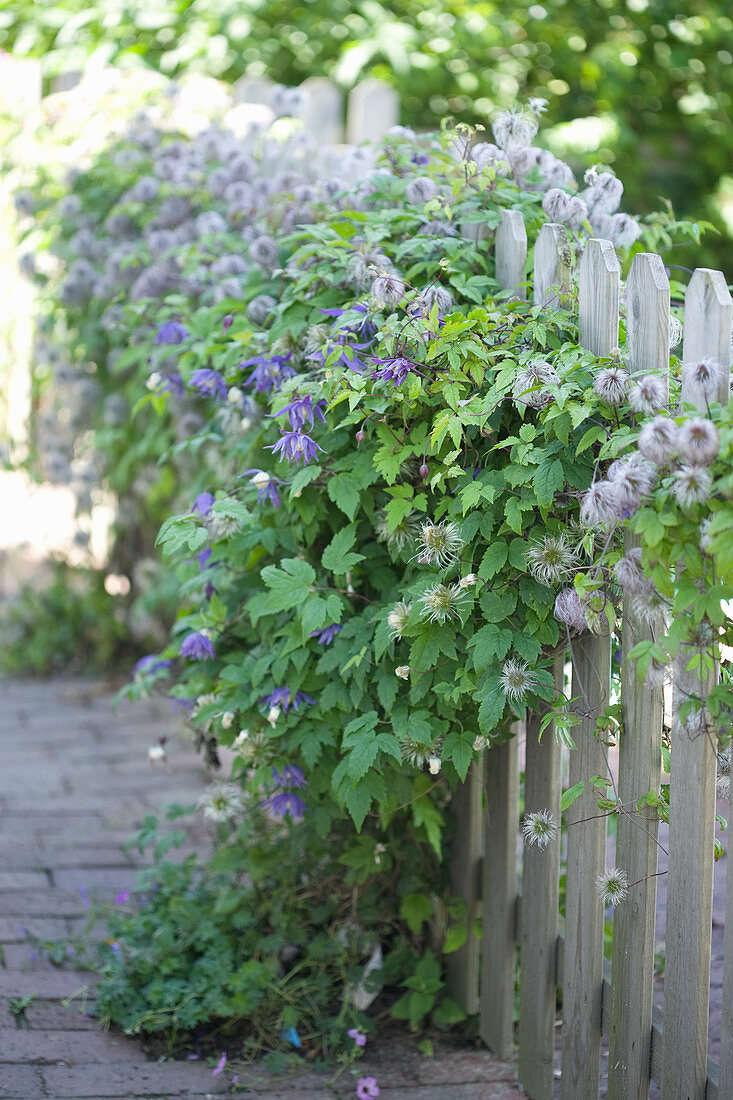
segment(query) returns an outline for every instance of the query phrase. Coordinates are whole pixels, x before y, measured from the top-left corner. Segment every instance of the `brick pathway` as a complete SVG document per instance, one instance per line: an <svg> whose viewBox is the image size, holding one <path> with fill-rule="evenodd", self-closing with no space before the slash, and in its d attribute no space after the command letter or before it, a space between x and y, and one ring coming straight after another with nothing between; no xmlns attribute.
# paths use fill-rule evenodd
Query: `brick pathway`
<svg viewBox="0 0 733 1100"><path fill-rule="evenodd" d="M176 725L166 705L121 706L113 714L109 696L93 684L67 680L0 684L0 1100L121 1100L125 1098L192 1100L231 1095L283 1100L321 1100L354 1095L354 1081L347 1072L331 1087L328 1078L313 1071L275 1077L257 1068L239 1067L238 1091L229 1093L229 1082L202 1063L148 1062L136 1041L100 1031L85 1011L94 1000L91 974L58 969L34 956L23 929L42 939L62 938L85 925L85 893L109 898L132 884L138 863L123 847L144 815L171 801L191 802L207 780L201 762L185 738L175 736ZM422 1057L406 1041L376 1040L359 1066L360 1074L378 1078L382 1100L519 1100L526 1095L516 1086L514 1070L485 1052L442 1045L434 1058ZM167 770L147 764L147 749L163 731L170 733ZM22 998L32 998L21 1013Z"/></svg>

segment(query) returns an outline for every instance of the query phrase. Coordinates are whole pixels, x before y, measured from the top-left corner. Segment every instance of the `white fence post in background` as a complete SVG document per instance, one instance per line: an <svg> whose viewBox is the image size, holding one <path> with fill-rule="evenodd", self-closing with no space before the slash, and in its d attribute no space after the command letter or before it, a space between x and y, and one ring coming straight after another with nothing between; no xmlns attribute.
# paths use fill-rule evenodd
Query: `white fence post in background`
<svg viewBox="0 0 733 1100"><path fill-rule="evenodd" d="M235 103L240 104L244 103L259 104L269 106L275 84L270 80L264 77L253 77L245 76L238 79L232 86L232 96Z"/></svg>
<svg viewBox="0 0 733 1100"><path fill-rule="evenodd" d="M328 79L320 77L310 77L300 85L300 89L305 95L305 101L301 116L306 130L318 140L319 145L338 145L344 141L344 98L340 90Z"/></svg>
<svg viewBox="0 0 733 1100"><path fill-rule="evenodd" d="M71 71L62 74L56 77L51 80L51 93L54 94L72 90L81 82L83 75L82 71Z"/></svg>
<svg viewBox="0 0 733 1100"><path fill-rule="evenodd" d="M393 87L382 81L374 79L367 79L354 87L349 94L348 99L346 134L348 143L357 145L363 142L376 142L382 139L389 129L399 123L400 107L399 95Z"/></svg>
<svg viewBox="0 0 733 1100"><path fill-rule="evenodd" d="M646 1100L649 1091L655 932L658 813L647 806L638 817L618 816L616 865L625 871L630 885L628 894L614 910L611 1000L609 1022L610 1047L608 1100ZM638 800L650 791L658 794L660 785L663 691L639 681L635 663L628 658L629 651L639 642L652 636L651 628L634 612L631 599L623 598L622 681L623 729L619 747L618 797L634 816ZM660 256L641 253L634 258L627 286L629 368L633 377L653 372L667 378L669 363L670 285ZM625 552L640 545L639 537L626 531L624 544Z"/></svg>
<svg viewBox="0 0 733 1100"><path fill-rule="evenodd" d="M570 289L572 274L572 256L565 227L555 223L547 223L542 226L535 245L534 262L534 305L558 307L560 297Z"/></svg>
<svg viewBox="0 0 733 1100"><path fill-rule="evenodd" d="M526 300L526 287L522 284L526 282L527 234L523 217L520 211L502 209L500 224L496 232L495 247L495 276L502 289L511 292L513 297L522 300Z"/></svg>
<svg viewBox="0 0 733 1100"><path fill-rule="evenodd" d="M713 880L716 776L716 734L703 723L699 729L691 729L676 716L680 706L691 696L705 696L716 684L717 672L685 669L695 651L686 646L674 663L674 712L671 737L670 813L664 1013L664 1067L662 1087L663 1100L704 1100L706 1089ZM722 274L699 268L693 275L686 294L683 363L711 357L727 368L717 396L727 400L730 369L731 303ZM707 411L707 400L683 376L682 400L698 406L703 417ZM730 1090L720 1092L721 1098L731 1096Z"/></svg>

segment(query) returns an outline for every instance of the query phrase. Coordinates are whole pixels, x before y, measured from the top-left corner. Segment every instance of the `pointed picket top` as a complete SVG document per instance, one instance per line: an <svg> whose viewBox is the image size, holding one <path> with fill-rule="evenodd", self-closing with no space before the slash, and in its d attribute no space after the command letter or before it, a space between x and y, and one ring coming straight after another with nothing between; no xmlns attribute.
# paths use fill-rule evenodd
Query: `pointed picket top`
<svg viewBox="0 0 733 1100"><path fill-rule="evenodd" d="M501 213L501 221L496 233L495 246L495 264L496 278L503 290L511 291L514 297L520 300L526 300L526 287L522 285L526 280L527 236L524 220L520 211L503 209Z"/></svg>
<svg viewBox="0 0 733 1100"><path fill-rule="evenodd" d="M305 93L303 106L299 114L308 132L318 139L319 143L328 145L342 143L344 135L344 101L342 93L331 81L323 77L310 77L301 83L300 90Z"/></svg>
<svg viewBox="0 0 733 1100"><path fill-rule="evenodd" d="M721 382L715 399L723 403L727 403L731 360L731 331L733 320L733 303L723 272L699 267L694 271L685 295L683 363L710 358L721 364L726 370L726 376ZM688 379L683 377L682 400L691 402L703 410L706 406L705 395Z"/></svg>
<svg viewBox="0 0 733 1100"><path fill-rule="evenodd" d="M592 238L587 243L580 262L579 291L579 320L582 346L597 356L609 356L613 350L618 347L619 326L620 266L612 241Z"/></svg>
<svg viewBox="0 0 733 1100"><path fill-rule="evenodd" d="M231 88L235 104L258 104L270 106L273 92L276 86L271 80L263 77L255 77L245 76L238 79Z"/></svg>
<svg viewBox="0 0 733 1100"><path fill-rule="evenodd" d="M652 253L639 253L634 258L627 282L627 349L629 353L629 366L632 374L656 372L667 375L669 366L670 289L668 277L661 257Z"/></svg>
<svg viewBox="0 0 733 1100"><path fill-rule="evenodd" d="M534 305L558 307L562 295L570 290L571 282L572 257L565 226L553 223L546 223L541 229L535 245L534 268Z"/></svg>
<svg viewBox="0 0 733 1100"><path fill-rule="evenodd" d="M351 144L359 144L366 141L377 142L385 135L390 128L399 122L400 103L398 94L392 86L383 81L375 79L368 79L356 85L349 94L347 116L347 141Z"/></svg>

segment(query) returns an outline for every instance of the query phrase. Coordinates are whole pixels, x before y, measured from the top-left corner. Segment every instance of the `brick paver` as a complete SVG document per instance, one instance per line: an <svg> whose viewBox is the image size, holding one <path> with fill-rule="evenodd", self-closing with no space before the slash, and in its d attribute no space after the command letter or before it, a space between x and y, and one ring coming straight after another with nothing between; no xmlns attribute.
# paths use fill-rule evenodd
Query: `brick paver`
<svg viewBox="0 0 733 1100"><path fill-rule="evenodd" d="M110 691L90 682L57 679L45 682L13 682L0 685L0 1100L204 1100L247 1095L265 1100L327 1100L354 1095L354 1075L344 1071L336 1078L307 1068L273 1076L260 1067L229 1065L240 1074L239 1091L229 1093L229 1075L212 1076L212 1067L200 1062L149 1062L137 1041L102 1031L86 1012L93 1007L94 975L57 968L37 958L25 932L44 940L61 939L84 928L87 896L107 898L130 886L141 861L139 853L124 848L144 815L171 801L194 802L208 779L204 767L164 704L122 705L112 712ZM525 1093L517 1086L513 1068L497 1061L489 1052L442 1044L433 1058L422 1057L407 1040L380 1038L370 1043L367 1056L359 1063L359 1074L378 1078L382 1100L521 1100ZM146 750L163 733L169 734L167 769L150 768Z"/></svg>

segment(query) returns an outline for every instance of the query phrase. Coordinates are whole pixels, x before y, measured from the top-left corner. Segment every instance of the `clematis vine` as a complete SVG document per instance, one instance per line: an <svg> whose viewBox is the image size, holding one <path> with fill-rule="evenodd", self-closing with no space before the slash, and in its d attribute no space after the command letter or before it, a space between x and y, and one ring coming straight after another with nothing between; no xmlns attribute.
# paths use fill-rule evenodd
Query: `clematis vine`
<svg viewBox="0 0 733 1100"><path fill-rule="evenodd" d="M274 453L279 453L281 457L294 462L298 466L302 458L304 466L317 459L318 451L325 453L321 447L316 444L314 440L304 433L296 431L291 432L282 432L279 440L274 444L266 447Z"/></svg>
<svg viewBox="0 0 733 1100"><path fill-rule="evenodd" d="M404 356L394 356L389 358L382 358L372 357L372 362L381 364L381 368L370 375L375 380L392 382L393 387L403 385L409 373L417 371L420 365Z"/></svg>
<svg viewBox="0 0 733 1100"><path fill-rule="evenodd" d="M197 391L201 396L212 397L218 402L224 402L227 398L227 386L221 373L212 368L199 368L193 372L189 380L189 385Z"/></svg>
<svg viewBox="0 0 733 1100"><path fill-rule="evenodd" d="M315 638L320 645L327 646L331 644L336 636L344 627L340 624L331 624L330 626L311 632L310 637Z"/></svg>
<svg viewBox="0 0 733 1100"><path fill-rule="evenodd" d="M295 370L287 364L292 354L288 353L286 356L274 355L269 357L261 356L255 356L241 363L239 369L254 367L245 384L254 388L257 393L269 393L274 389L279 389L283 381L295 376Z"/></svg>
<svg viewBox="0 0 733 1100"><path fill-rule="evenodd" d="M157 331L154 341L156 345L174 344L173 345L182 343L189 335L188 331L184 324L178 321L169 321L162 324Z"/></svg>
<svg viewBox="0 0 733 1100"><path fill-rule="evenodd" d="M291 402L283 407L275 413L268 414L272 419L287 413L291 428L295 431L300 431L305 425L307 420L310 427L314 426L315 418L325 423L325 417L323 411L327 404L324 399L317 400L314 406L312 395L308 395L304 397L297 397Z"/></svg>

